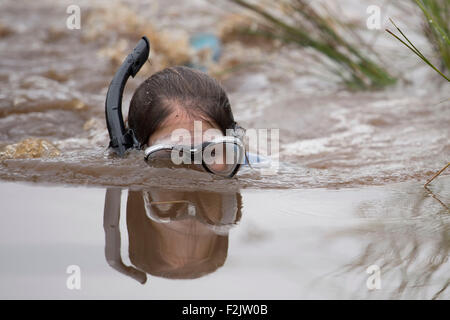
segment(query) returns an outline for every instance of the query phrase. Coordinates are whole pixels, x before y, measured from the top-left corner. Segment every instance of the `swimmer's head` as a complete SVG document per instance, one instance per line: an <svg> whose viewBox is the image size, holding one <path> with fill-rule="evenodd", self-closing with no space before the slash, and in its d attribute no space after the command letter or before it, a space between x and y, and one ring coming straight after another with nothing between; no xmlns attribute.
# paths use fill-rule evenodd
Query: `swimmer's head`
<svg viewBox="0 0 450 320"><path fill-rule="evenodd" d="M131 100L128 117L129 127L134 131L136 138L141 146L149 145L169 139L173 131L177 129L187 129L194 136L194 121L201 121L201 127L202 133L216 131L216 135L225 135L227 129L234 129L235 123L228 98L224 90L217 81L202 72L186 67L179 66L165 69L152 75L137 88Z"/></svg>

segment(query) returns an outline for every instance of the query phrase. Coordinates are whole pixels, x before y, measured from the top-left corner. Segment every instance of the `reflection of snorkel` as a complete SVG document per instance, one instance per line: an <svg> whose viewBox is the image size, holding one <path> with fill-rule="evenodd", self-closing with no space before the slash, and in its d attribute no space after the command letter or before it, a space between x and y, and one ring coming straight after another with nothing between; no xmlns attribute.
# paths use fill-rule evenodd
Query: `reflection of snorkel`
<svg viewBox="0 0 450 320"><path fill-rule="evenodd" d="M150 50L150 41L144 36L138 43L133 52L129 54L116 73L109 86L106 98L105 106L106 120L110 138L110 142L109 147L113 149L119 156L123 156L126 150L130 148L139 148L139 143L136 139L134 133L131 129L126 130L124 123L122 113L122 98L125 85L129 77L130 76L134 77L141 68L148 58Z"/></svg>
<svg viewBox="0 0 450 320"><path fill-rule="evenodd" d="M147 280L146 273L143 272L130 266L126 266L122 261L120 252L121 248L121 241L119 224L120 212L121 189L107 189L105 198L104 219L105 241L105 256L108 263L111 267L120 272L133 278L142 284L144 284Z"/></svg>

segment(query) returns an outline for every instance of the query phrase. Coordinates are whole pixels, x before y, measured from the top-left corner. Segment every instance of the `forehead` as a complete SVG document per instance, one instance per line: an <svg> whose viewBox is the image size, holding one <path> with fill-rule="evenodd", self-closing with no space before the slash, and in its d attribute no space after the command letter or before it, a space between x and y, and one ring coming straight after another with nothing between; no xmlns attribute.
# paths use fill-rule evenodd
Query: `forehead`
<svg viewBox="0 0 450 320"><path fill-rule="evenodd" d="M170 114L160 126L149 138L148 145L152 145L157 143L164 142L178 143L185 142L194 143L194 138L199 138L205 141L207 141L223 135L218 125L214 121L202 116L193 117L187 113L176 109Z"/></svg>

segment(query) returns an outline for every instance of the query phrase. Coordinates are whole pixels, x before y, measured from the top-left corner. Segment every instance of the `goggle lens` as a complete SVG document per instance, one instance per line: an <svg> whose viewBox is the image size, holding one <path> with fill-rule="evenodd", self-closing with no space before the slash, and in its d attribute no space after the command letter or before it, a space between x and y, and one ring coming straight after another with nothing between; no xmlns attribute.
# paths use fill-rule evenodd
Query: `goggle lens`
<svg viewBox="0 0 450 320"><path fill-rule="evenodd" d="M228 142L223 142L219 143L212 143L207 146L204 150L203 155L203 160L208 169L215 174L223 176L227 176L231 174L241 162L243 154L242 150L237 144Z"/></svg>

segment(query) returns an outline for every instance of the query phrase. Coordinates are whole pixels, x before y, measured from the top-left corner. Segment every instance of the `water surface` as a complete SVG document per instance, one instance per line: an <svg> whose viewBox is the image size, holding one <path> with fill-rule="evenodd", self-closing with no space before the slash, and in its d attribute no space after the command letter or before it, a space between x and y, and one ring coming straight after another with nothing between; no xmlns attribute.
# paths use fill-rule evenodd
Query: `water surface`
<svg viewBox="0 0 450 320"><path fill-rule="evenodd" d="M240 220L222 237L227 239L227 246L215 247L208 255L220 255L219 267L202 274L206 269L198 270L191 268L182 279L174 279L166 275L147 274L147 281L144 285L130 276L113 268L105 257L105 234L104 227L105 189L43 186L33 184L1 183L2 204L0 232L0 298L111 298L186 299L235 298L239 299L346 298L450 298L448 290L449 221L448 210L433 195L446 204L450 204L449 179L444 177L432 187L432 195L421 186L414 183L392 184L386 187L369 187L338 190L315 189L309 190L240 190L242 204ZM120 254L124 266L145 270L145 263L151 265L156 253L167 252L164 247L156 248L147 242L138 250L129 246L130 242L138 240L140 231L129 203L129 191L122 190L119 228L121 235ZM165 233L164 238L181 246L180 240L198 236L209 239L204 228L172 226L172 233ZM81 290L69 290L65 284L70 275L65 272L69 265L78 265L81 271ZM365 270L372 265L380 266L381 273L381 290L368 290L366 283L369 276ZM151 237L150 232L162 232L155 229L145 231L145 237ZM130 249L136 257L132 258L137 267L130 260ZM130 234L134 234L134 240L129 240ZM132 190L136 195L142 190Z"/></svg>

